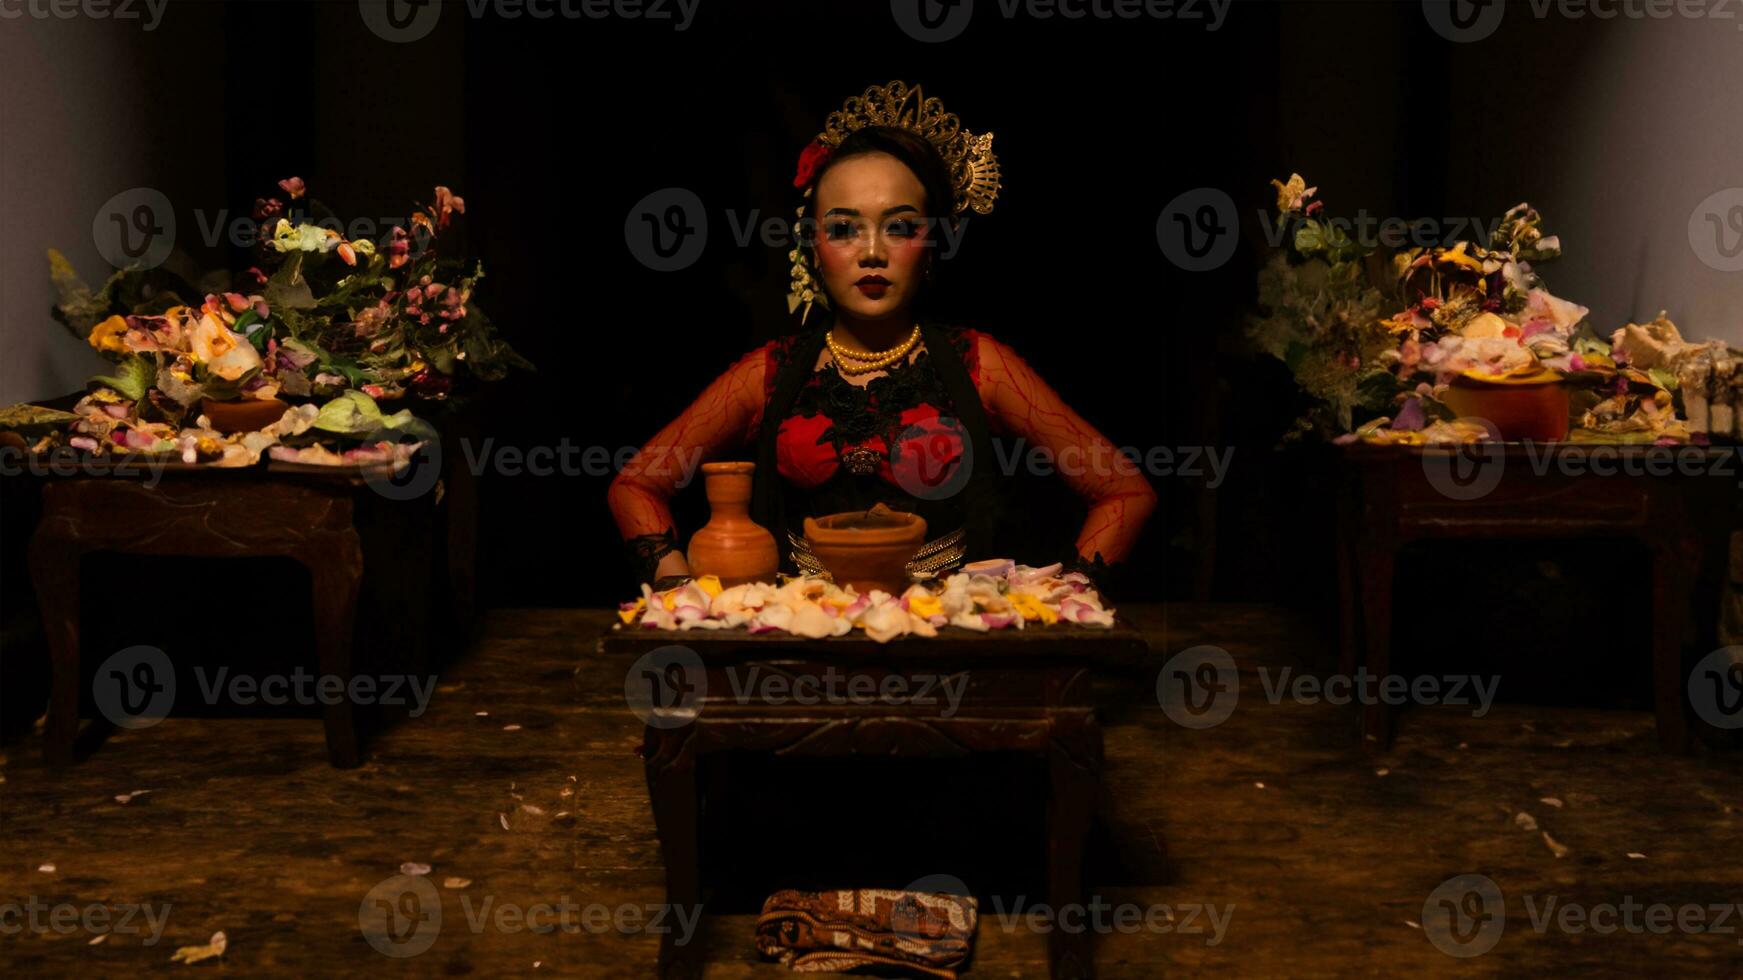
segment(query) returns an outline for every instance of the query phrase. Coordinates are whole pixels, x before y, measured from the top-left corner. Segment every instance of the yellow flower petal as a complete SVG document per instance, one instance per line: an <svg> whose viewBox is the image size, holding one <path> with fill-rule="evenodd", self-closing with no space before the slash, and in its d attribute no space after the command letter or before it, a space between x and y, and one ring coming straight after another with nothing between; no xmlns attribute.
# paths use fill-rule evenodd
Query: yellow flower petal
<svg viewBox="0 0 1743 980"><path fill-rule="evenodd" d="M119 315L113 315L95 326L88 338L88 342L94 349L104 352L125 352L126 348L123 341L127 328L125 318Z"/></svg>
<svg viewBox="0 0 1743 980"><path fill-rule="evenodd" d="M936 596L928 595L914 595L909 598L908 611L913 614L924 617L943 614L942 604Z"/></svg>
<svg viewBox="0 0 1743 980"><path fill-rule="evenodd" d="M1535 362L1531 362L1511 371L1497 374L1473 368L1465 370L1460 374L1465 378L1490 384L1524 386L1548 384L1562 381L1562 376L1552 369L1546 368Z"/></svg>
<svg viewBox="0 0 1743 980"><path fill-rule="evenodd" d="M1461 241L1451 249L1439 253L1436 257L1437 262L1450 264L1479 273L1483 272L1483 263L1465 252L1470 243Z"/></svg>

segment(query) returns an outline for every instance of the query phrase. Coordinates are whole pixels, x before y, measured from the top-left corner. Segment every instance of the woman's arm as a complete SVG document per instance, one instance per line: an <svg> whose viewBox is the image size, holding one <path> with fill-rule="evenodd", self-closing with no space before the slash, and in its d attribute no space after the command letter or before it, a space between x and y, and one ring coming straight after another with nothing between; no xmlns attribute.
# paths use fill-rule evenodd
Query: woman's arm
<svg viewBox="0 0 1743 980"><path fill-rule="evenodd" d="M645 566L637 570L645 582L690 572L679 545L668 500L697 476L701 462L749 442L754 436L764 403L768 352L766 345L744 356L705 389L685 411L656 434L632 457L608 488L607 501L623 539Z"/></svg>
<svg viewBox="0 0 1743 980"><path fill-rule="evenodd" d="M1156 492L1136 464L1068 406L1028 364L1008 346L982 333L977 337L979 368L978 390L993 423L1051 453L1056 469L1089 505L1088 516L1075 544L1078 554L1085 562L1114 564L1127 558L1157 501Z"/></svg>

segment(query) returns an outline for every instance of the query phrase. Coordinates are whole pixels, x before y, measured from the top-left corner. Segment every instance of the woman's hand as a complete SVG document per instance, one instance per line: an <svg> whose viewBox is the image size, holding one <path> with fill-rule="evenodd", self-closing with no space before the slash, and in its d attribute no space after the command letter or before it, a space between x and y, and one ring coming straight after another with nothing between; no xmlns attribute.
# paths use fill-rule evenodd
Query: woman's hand
<svg viewBox="0 0 1743 980"><path fill-rule="evenodd" d="M682 552L674 550L662 557L655 570L655 576L656 580L673 576L690 577L691 573L686 557Z"/></svg>
<svg viewBox="0 0 1743 980"><path fill-rule="evenodd" d="M1038 447L1047 449L1058 463L1056 470L1090 507L1075 543L1077 554L1112 564L1125 560L1158 501L1157 493L1136 465L1077 413L1012 349L984 334L979 337L980 393L990 419Z"/></svg>

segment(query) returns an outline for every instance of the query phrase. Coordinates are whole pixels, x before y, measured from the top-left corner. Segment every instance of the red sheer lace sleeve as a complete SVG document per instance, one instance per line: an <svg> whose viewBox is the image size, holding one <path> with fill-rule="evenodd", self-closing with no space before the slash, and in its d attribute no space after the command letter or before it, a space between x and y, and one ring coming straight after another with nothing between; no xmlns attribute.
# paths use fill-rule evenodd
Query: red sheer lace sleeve
<svg viewBox="0 0 1743 980"><path fill-rule="evenodd" d="M1128 556L1157 501L1157 494L1136 464L1073 410L1012 348L984 334L975 334L976 384L992 424L1051 453L1056 470L1089 505L1089 513L1075 544L1081 558L1115 564Z"/></svg>
<svg viewBox="0 0 1743 980"><path fill-rule="evenodd" d="M766 379L772 377L771 356L773 343L748 353L712 382L685 411L651 438L626 465L608 488L608 503L623 539L633 543L642 538L664 536L669 547L676 547L674 523L668 502L675 493L700 475L700 463L753 441L766 397Z"/></svg>

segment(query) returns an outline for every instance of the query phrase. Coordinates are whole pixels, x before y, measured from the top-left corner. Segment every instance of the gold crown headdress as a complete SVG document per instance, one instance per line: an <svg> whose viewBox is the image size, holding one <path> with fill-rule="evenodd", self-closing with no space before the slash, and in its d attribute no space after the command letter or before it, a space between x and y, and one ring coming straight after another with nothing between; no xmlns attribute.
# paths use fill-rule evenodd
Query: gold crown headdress
<svg viewBox="0 0 1743 980"><path fill-rule="evenodd" d="M990 213L1001 186L999 164L991 149L994 133L977 134L964 130L957 115L946 112L940 100L924 96L920 86L911 86L898 80L883 86L870 86L860 95L848 98L841 109L828 115L824 129L803 152L794 182L809 199L814 189L816 173L848 135L868 126L899 127L923 136L938 151L950 174L953 197L952 216L971 210L982 215ZM804 306L803 322L814 302L827 307L826 295L811 273L803 247L797 247L788 255L792 260L789 312ZM801 205L796 213L802 219L806 209Z"/></svg>

